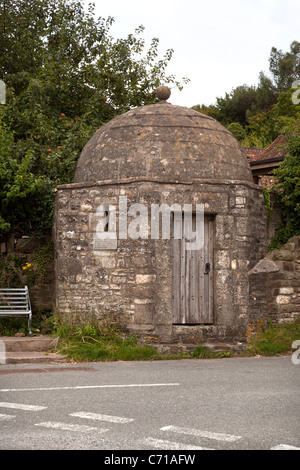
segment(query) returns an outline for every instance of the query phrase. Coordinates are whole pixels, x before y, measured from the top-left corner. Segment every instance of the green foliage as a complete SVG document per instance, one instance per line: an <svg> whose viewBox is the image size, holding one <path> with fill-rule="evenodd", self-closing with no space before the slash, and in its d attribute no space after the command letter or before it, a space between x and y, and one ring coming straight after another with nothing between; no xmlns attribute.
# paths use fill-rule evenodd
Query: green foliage
<svg viewBox="0 0 300 470"><path fill-rule="evenodd" d="M264 188L266 189L263 189L263 193L265 202L265 207L267 215L267 221L270 222L271 218L272 209L271 200L270 192L268 188Z"/></svg>
<svg viewBox="0 0 300 470"><path fill-rule="evenodd" d="M26 285L30 288L38 278L41 282L46 274L46 265L53 260L54 248L52 241L46 241L42 246L34 251L31 256L22 255L10 252L6 255L0 255L0 288L10 287L11 288L22 287Z"/></svg>
<svg viewBox="0 0 300 470"><path fill-rule="evenodd" d="M109 33L114 18L96 18L93 4L85 11L82 0L0 0L0 50L5 52L0 55L0 77L6 84L6 105L1 106L0 123L0 201L0 233L11 231L41 235L51 230L55 185L72 182L77 160L84 145L99 127L117 115L127 111L132 107L155 102L154 89L161 84L173 84L181 89L182 85L174 77L166 75L166 68L172 57L173 50L167 50L162 59L158 57L159 39L154 38L149 49L145 51L145 42L142 36L144 29L142 25L124 39L114 40Z"/></svg>
<svg viewBox="0 0 300 470"><path fill-rule="evenodd" d="M242 146L249 147L266 148L281 134L286 135L286 156L284 161L277 170L273 172L278 183L273 187L277 193L277 198L281 207L282 223L271 243L270 249L278 248L291 237L300 233L300 114L300 42L293 41L288 52L283 52L273 47L270 54L269 62L270 78L261 72L259 76L259 82L256 87L244 85L234 89L223 98L218 97L214 106L195 105L193 109L208 115L220 121L235 136ZM264 191L267 216L270 221L271 213L270 196L268 190Z"/></svg>
<svg viewBox="0 0 300 470"><path fill-rule="evenodd" d="M239 122L243 126L245 126L247 122L247 118L246 114L248 110L252 108L256 101L256 89L252 86L242 85L232 90L231 93L225 93L225 98L217 97L217 102L216 106L219 111L219 120L224 126L233 122Z"/></svg>
<svg viewBox="0 0 300 470"><path fill-rule="evenodd" d="M300 42L296 41L293 41L290 46L290 51L285 53L282 51L274 47L272 47L269 60L270 67L269 67L272 74L274 82L278 90L282 91L291 88L293 82L300 77Z"/></svg>
<svg viewBox="0 0 300 470"><path fill-rule="evenodd" d="M238 122L233 122L227 126L227 129L234 135L236 139L240 142L245 138L245 130L242 125Z"/></svg>
<svg viewBox="0 0 300 470"><path fill-rule="evenodd" d="M19 148L16 147L14 134L3 121L2 117L5 113L0 109L0 137L0 202L0 232L6 232L10 230L12 224L22 223L24 217L22 213L22 204L24 200L32 198L35 193L37 193L43 184L44 177L36 177L32 172L34 154L31 149L24 149L22 157L19 157Z"/></svg>
<svg viewBox="0 0 300 470"><path fill-rule="evenodd" d="M53 330L53 326L52 311L42 310L33 313L32 322L32 332L33 336L46 335L50 334ZM24 333L27 337L28 333L28 320L25 318L15 317L13 318L1 318L0 325L0 336L13 336L17 333Z"/></svg>
<svg viewBox="0 0 300 470"><path fill-rule="evenodd" d="M231 131L236 137L242 146L252 146L260 148L268 147L281 133L286 131L300 116L300 104L292 102L292 96L295 91L292 87L296 80L300 78L300 42L294 41L290 46L290 51L286 52L279 51L273 47L270 54L269 62L270 77L260 72L257 86L242 85L233 89L223 97L217 97L215 104L207 106L203 105L195 105L193 109L213 117L226 127L234 125ZM234 128L237 123L241 126L240 130ZM245 135L243 136L243 128Z"/></svg>
<svg viewBox="0 0 300 470"><path fill-rule="evenodd" d="M274 188L276 190L282 211L283 224L280 230L277 232L276 237L273 241L273 246L278 248L278 244L286 243L288 239L292 236L300 234L300 124L298 121L286 136L286 146L287 154L284 160L280 165L278 169L273 172L276 178L277 182Z"/></svg>

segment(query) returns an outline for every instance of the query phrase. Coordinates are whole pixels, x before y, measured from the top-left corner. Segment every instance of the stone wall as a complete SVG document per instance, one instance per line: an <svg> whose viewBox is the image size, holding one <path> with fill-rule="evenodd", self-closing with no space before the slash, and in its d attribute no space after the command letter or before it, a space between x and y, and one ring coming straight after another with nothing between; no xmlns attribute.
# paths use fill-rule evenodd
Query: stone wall
<svg viewBox="0 0 300 470"><path fill-rule="evenodd" d="M125 183L111 181L86 185L77 183L58 187L54 228L56 249L56 309L62 316L74 311L81 315L92 315L114 314L129 331L142 337L164 342L197 342L207 340L240 340L244 338L248 322L249 286L248 272L267 252L270 237L262 188L250 183L241 184L233 182L218 184L205 181L194 184L164 184L157 182L132 181ZM212 215L214 219L213 276L214 308L214 319L211 325L173 325L172 320L172 250L170 240L133 239L119 240L115 249L107 250L95 249L94 241L97 223L97 207L102 204L118 205L120 195L128 196L128 205L138 202L150 207L151 203L168 204L204 204L206 214Z"/></svg>
<svg viewBox="0 0 300 470"><path fill-rule="evenodd" d="M256 265L249 273L250 298L249 311L249 324L255 325L262 321L266 323L270 321L275 324L285 322L291 322L300 316L300 236L291 238L281 249L272 251L263 259L259 261Z"/></svg>

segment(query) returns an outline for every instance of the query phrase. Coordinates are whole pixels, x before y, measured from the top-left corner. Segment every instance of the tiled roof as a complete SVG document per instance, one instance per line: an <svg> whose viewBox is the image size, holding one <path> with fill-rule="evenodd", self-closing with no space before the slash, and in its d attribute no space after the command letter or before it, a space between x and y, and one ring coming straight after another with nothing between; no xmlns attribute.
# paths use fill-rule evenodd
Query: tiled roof
<svg viewBox="0 0 300 470"><path fill-rule="evenodd" d="M253 161L256 161L264 151L266 149L262 148L243 147L242 148L246 156L249 163Z"/></svg>
<svg viewBox="0 0 300 470"><path fill-rule="evenodd" d="M255 161L257 162L278 160L283 160L286 154L285 141L285 136L281 135L278 137L272 142L270 146L265 149L262 153Z"/></svg>
<svg viewBox="0 0 300 470"><path fill-rule="evenodd" d="M270 145L267 149L261 148L241 147L244 152L250 165L255 165L256 163L260 163L277 160L283 160L286 154L285 143L285 139L283 135L281 135L275 139Z"/></svg>

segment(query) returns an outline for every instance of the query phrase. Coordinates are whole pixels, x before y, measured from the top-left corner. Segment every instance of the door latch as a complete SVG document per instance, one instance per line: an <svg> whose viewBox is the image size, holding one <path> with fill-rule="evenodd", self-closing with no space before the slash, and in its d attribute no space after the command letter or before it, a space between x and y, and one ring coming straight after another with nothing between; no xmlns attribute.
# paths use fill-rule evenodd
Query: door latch
<svg viewBox="0 0 300 470"><path fill-rule="evenodd" d="M204 274L208 274L210 270L210 263L206 263L205 266L205 270Z"/></svg>

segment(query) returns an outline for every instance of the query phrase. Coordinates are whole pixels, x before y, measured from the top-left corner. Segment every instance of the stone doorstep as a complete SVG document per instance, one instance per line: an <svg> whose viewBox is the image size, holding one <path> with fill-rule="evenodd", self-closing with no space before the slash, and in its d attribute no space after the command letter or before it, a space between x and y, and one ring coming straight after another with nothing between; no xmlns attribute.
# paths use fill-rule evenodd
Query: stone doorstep
<svg viewBox="0 0 300 470"><path fill-rule="evenodd" d="M243 351L246 347L245 343L238 343L232 344L220 342L191 343L149 343L145 342L145 344L152 346L157 349L159 353L164 354L174 354L183 352L186 353L190 353L200 345L217 353L220 352L227 352L238 353Z"/></svg>
<svg viewBox="0 0 300 470"><path fill-rule="evenodd" d="M42 352L7 352L5 359L5 364L24 364L33 363L31 364L40 363L53 363L65 361L66 357L58 354Z"/></svg>
<svg viewBox="0 0 300 470"><path fill-rule="evenodd" d="M246 349L248 345L245 343L240 342L232 344L231 343L213 342L215 343L205 342L207 343L203 343L203 346L214 351L215 352L229 352L238 353L242 352Z"/></svg>

